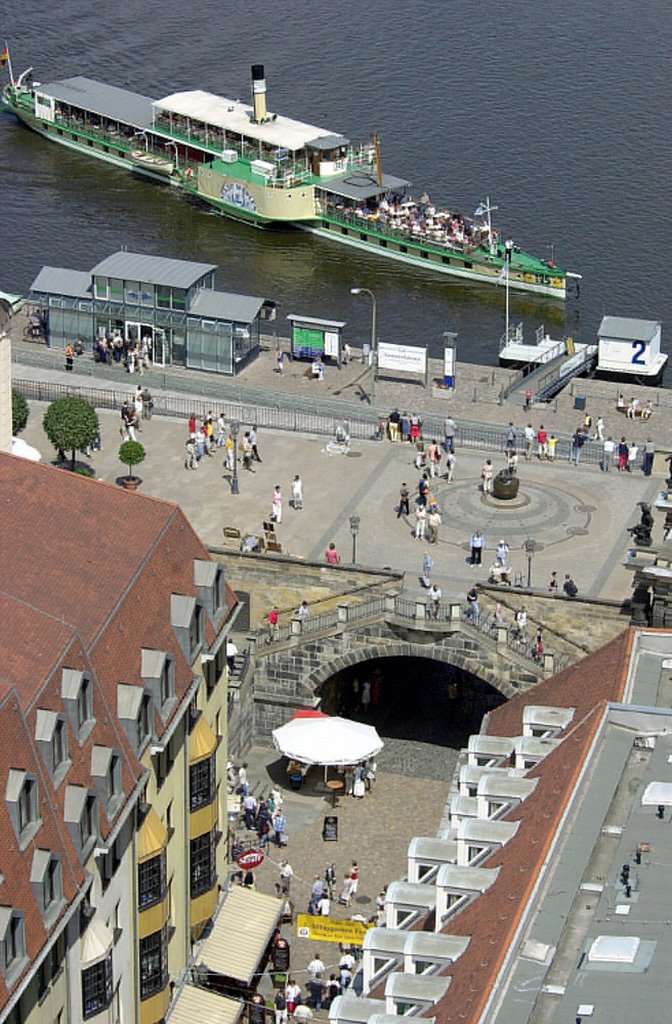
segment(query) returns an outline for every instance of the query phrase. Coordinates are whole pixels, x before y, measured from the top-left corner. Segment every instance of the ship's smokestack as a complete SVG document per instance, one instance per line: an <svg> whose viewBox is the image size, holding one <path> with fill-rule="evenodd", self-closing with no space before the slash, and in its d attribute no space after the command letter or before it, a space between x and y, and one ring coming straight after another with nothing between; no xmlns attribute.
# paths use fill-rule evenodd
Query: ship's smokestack
<svg viewBox="0 0 672 1024"><path fill-rule="evenodd" d="M253 117L254 123L263 123L266 119L267 115L266 100L266 83L265 79L264 66L260 64L256 64L251 67L252 85Z"/></svg>

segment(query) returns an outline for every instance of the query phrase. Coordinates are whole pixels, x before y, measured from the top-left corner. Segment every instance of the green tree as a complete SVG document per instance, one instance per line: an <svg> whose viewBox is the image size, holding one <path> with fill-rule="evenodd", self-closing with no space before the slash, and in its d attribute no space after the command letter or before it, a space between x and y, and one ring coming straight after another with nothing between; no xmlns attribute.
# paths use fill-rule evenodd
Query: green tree
<svg viewBox="0 0 672 1024"><path fill-rule="evenodd" d="M75 469L76 450L86 449L94 440L99 430L98 417L92 405L84 399L76 396L69 396L53 401L43 417L43 426L47 436L58 452L71 451L71 470Z"/></svg>
<svg viewBox="0 0 672 1024"><path fill-rule="evenodd" d="M127 479L132 479L133 475L132 470L134 466L139 464L146 458L146 451L142 444L137 441L129 439L123 442L120 446L118 454L120 461L128 466L129 472Z"/></svg>
<svg viewBox="0 0 672 1024"><path fill-rule="evenodd" d="M12 430L13 436L17 436L26 426L29 415L29 409L27 401L23 394L15 389L12 389Z"/></svg>

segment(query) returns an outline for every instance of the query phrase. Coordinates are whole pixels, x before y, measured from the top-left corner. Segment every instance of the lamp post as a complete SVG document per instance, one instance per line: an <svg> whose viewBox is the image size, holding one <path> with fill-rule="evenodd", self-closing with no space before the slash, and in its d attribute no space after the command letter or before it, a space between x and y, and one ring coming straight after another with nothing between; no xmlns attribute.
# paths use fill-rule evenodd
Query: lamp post
<svg viewBox="0 0 672 1024"><path fill-rule="evenodd" d="M531 538L527 538L524 542L523 546L527 559L528 566L527 573L527 588L531 590L531 576L533 555L536 549L536 544L535 540Z"/></svg>
<svg viewBox="0 0 672 1024"><path fill-rule="evenodd" d="M370 297L372 304L371 343L371 386L370 390L371 404L375 403L376 393L377 347L377 302L376 297L372 290L365 287L361 287L357 286L350 289L352 295L359 295L364 294Z"/></svg>
<svg viewBox="0 0 672 1024"><path fill-rule="evenodd" d="M237 420L232 420L230 426L234 444L233 451L233 470L231 480L231 494L235 495L239 495L238 466L238 462L237 458L238 450L238 436L240 429L240 422Z"/></svg>
<svg viewBox="0 0 672 1024"><path fill-rule="evenodd" d="M356 555L357 535L359 531L360 523L360 516L354 514L349 517L349 522L352 539L352 563L356 565Z"/></svg>

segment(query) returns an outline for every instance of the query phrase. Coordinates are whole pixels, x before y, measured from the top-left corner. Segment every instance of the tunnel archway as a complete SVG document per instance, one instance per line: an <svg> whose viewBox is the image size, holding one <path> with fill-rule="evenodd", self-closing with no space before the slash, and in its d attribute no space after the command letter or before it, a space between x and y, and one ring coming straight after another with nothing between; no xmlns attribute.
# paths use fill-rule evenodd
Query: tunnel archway
<svg viewBox="0 0 672 1024"><path fill-rule="evenodd" d="M469 734L479 731L483 715L505 701L506 697L490 683L464 667L436 658L429 650L420 655L385 655L362 660L336 669L315 688L314 696L319 699L319 708L329 714L340 714L375 726L386 745L377 761L380 769L401 774L420 775L448 781L452 778L459 749L467 745Z"/></svg>

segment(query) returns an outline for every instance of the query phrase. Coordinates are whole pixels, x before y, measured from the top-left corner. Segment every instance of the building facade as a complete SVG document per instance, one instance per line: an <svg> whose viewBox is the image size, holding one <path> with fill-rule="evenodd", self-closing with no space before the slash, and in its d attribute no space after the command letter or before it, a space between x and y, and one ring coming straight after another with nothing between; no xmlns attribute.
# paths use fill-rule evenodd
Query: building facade
<svg viewBox="0 0 672 1024"><path fill-rule="evenodd" d="M225 872L227 690L225 641L238 605L220 564L214 563L177 506L0 453L0 477L6 500L0 530L5 579L0 597L2 668L0 682L0 782L4 792L0 813L0 1021L114 1024L122 1020L153 1024L164 1018L195 941L216 909Z"/></svg>
<svg viewBox="0 0 672 1024"><path fill-rule="evenodd" d="M112 348L114 357L136 345L147 350L154 366L176 365L232 376L258 354L260 321L275 317L275 306L261 298L220 292L214 288L216 266L120 251L106 258L88 272L44 266L31 285L30 299L43 307L47 344L61 349L78 338L96 358L105 358L100 342L119 340L122 344Z"/></svg>

